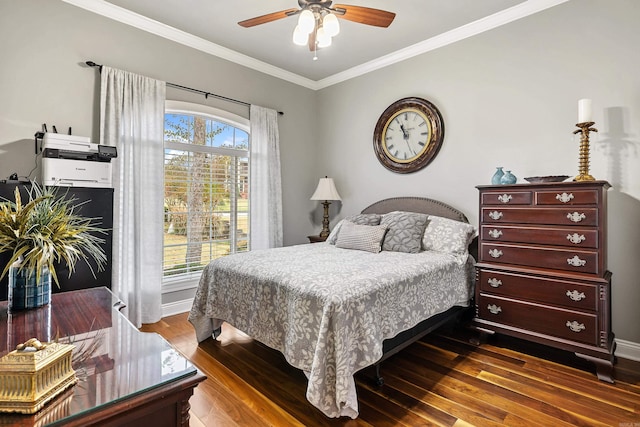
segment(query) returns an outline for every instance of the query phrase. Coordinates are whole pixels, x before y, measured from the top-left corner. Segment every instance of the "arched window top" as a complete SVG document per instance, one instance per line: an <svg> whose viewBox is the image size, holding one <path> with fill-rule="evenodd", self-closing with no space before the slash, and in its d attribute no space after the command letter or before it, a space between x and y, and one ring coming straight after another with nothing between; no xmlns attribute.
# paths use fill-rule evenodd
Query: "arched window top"
<svg viewBox="0 0 640 427"><path fill-rule="evenodd" d="M165 142L168 146L190 144L196 143L200 146L215 149L249 150L249 121L232 113L204 105L175 101L167 101L165 108Z"/></svg>
<svg viewBox="0 0 640 427"><path fill-rule="evenodd" d="M250 129L250 120L233 113L213 107L205 105L181 101L167 100L165 102L165 109L166 113L175 113L198 114L212 118L248 132Z"/></svg>

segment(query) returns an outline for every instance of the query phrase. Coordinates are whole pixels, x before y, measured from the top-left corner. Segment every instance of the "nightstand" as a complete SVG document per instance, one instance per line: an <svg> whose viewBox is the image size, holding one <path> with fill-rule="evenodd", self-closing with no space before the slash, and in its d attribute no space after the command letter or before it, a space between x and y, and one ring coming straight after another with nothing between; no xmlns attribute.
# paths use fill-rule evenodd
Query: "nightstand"
<svg viewBox="0 0 640 427"><path fill-rule="evenodd" d="M326 237L322 237L318 235L310 235L312 236L307 236L309 240L310 243L314 243L323 242L326 240Z"/></svg>

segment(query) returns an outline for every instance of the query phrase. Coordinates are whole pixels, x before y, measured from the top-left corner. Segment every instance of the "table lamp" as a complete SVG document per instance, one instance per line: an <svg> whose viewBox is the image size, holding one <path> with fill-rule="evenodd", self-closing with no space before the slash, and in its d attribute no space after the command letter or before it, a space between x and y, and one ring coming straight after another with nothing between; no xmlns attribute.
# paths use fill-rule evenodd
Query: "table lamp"
<svg viewBox="0 0 640 427"><path fill-rule="evenodd" d="M329 224L329 209L330 201L337 200L342 200L336 189L333 179L325 176L324 178L320 178L318 185L310 200L321 200L324 207L323 223L323 228L320 234L320 237L326 239L330 233Z"/></svg>

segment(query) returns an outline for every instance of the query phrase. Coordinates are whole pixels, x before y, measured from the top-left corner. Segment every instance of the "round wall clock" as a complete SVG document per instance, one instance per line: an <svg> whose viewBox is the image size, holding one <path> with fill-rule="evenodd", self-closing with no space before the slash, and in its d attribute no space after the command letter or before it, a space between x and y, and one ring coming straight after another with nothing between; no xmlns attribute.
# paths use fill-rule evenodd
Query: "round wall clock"
<svg viewBox="0 0 640 427"><path fill-rule="evenodd" d="M438 109L430 102L424 99L416 97L407 97L399 100L390 105L379 118L374 131L373 143L375 152L378 159L386 168L398 173L410 173L422 169L431 162L438 152L442 144L444 136L444 122Z"/></svg>

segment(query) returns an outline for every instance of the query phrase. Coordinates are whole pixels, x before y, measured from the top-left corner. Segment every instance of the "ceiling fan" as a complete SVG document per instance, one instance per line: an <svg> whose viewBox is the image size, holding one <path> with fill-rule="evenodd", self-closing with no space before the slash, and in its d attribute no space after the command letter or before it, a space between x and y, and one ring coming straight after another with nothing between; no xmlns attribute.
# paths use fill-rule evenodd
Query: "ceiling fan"
<svg viewBox="0 0 640 427"><path fill-rule="evenodd" d="M293 8L275 12L238 22L240 26L247 28L296 15L300 15L297 26L294 32L294 43L301 45L308 44L310 50L314 51L319 47L325 47L331 44L331 37L339 33L339 25L336 17L358 23L387 28L395 18L395 13L377 9L359 6L337 4L332 7L332 0L298 0L299 9Z"/></svg>

